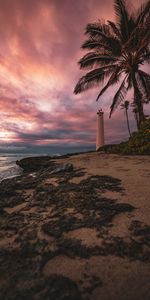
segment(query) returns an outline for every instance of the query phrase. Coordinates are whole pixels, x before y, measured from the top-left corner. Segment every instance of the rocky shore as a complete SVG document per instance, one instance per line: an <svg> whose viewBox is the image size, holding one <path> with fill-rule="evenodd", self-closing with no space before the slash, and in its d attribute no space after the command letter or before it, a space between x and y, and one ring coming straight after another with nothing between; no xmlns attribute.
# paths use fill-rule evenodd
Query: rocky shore
<svg viewBox="0 0 150 300"><path fill-rule="evenodd" d="M150 156L122 156L97 153L93 152L75 155L68 155L60 157L25 158L17 163L24 171L22 175L15 178L3 180L0 185L0 299L13 300L31 299L44 300L128 300L146 300L150 299L149 270L150 255L149 246L150 240L149 203Z"/></svg>

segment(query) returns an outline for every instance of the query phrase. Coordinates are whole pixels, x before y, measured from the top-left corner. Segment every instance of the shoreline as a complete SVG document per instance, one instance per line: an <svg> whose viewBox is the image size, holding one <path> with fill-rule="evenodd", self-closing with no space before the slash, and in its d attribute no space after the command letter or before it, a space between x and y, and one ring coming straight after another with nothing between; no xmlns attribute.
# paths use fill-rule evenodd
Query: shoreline
<svg viewBox="0 0 150 300"><path fill-rule="evenodd" d="M43 165L46 158L49 161L53 159L60 159L67 158L74 155L78 155L84 153L89 153L94 151L87 151L89 152L84 152L68 153L61 155L47 155L45 154L41 155L37 155L33 154L32 156L31 153L28 157L28 155L25 156L21 155L20 158L12 161L9 161L9 167L7 160L6 162L7 168L3 162L3 164L2 169L3 167L2 174L3 172L3 176L0 176L0 182L1 182L6 179L10 179L11 178L20 176L23 173L21 172L28 171L26 172L30 171L30 167L29 169L27 165L30 165L30 161L31 163L33 162L37 171L39 170L39 164L36 162L39 161L41 162L41 169L42 167L42 163ZM15 158L15 155L14 154L10 155L14 158ZM3 157L10 158L10 156L6 156L1 156ZM25 170L24 169L24 165L26 167L25 169L27 168L27 170ZM19 157L19 153L16 157L16 158ZM18 172L16 168L16 167L18 167ZM12 173L11 175L9 174ZM22 162L23 160L23 164ZM29 164L28 162L29 160ZM1 165L0 167L1 169Z"/></svg>
<svg viewBox="0 0 150 300"><path fill-rule="evenodd" d="M25 171L30 171L30 169L35 168L37 171L43 168L45 168L49 165L50 161L54 160L58 161L60 160L69 158L73 156L77 156L79 155L92 153L96 153L96 151L92 150L93 151L80 152L68 153L60 155L50 155L36 156L28 157L28 156L20 160L18 160L16 161L16 165L17 165L23 169ZM34 166L31 166L31 164L34 164Z"/></svg>
<svg viewBox="0 0 150 300"><path fill-rule="evenodd" d="M68 295L68 299L79 300L104 300L149 299L149 284L148 280L149 268L149 242L148 238L150 231L149 211L150 207L149 200L150 156L130 156L111 154L105 154L95 152L75 154L64 157L47 160L33 164L33 158L25 158L27 167L25 172L17 178L7 179L0 183L0 250L3 255L0 258L0 272L4 275L0 279L1 289L0 298L13 299L25 297L31 299L42 299L40 298L58 300Z"/></svg>

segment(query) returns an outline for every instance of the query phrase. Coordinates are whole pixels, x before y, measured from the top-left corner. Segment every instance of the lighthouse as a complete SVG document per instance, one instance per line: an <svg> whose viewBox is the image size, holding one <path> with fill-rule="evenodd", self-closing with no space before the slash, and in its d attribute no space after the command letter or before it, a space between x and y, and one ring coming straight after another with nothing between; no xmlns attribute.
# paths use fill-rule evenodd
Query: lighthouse
<svg viewBox="0 0 150 300"><path fill-rule="evenodd" d="M104 114L101 108L99 111L98 109L97 116L97 125L96 140L96 150L97 150L104 145L104 123L103 116Z"/></svg>

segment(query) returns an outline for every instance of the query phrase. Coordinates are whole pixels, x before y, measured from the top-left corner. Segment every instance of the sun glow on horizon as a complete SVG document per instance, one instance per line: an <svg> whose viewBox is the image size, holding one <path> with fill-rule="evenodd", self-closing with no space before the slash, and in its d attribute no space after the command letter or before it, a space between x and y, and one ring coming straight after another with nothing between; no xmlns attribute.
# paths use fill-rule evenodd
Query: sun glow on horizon
<svg viewBox="0 0 150 300"><path fill-rule="evenodd" d="M0 132L0 138L1 142L5 142L3 141L7 142L10 141L14 139L16 139L16 134L12 132L5 130L1 131Z"/></svg>

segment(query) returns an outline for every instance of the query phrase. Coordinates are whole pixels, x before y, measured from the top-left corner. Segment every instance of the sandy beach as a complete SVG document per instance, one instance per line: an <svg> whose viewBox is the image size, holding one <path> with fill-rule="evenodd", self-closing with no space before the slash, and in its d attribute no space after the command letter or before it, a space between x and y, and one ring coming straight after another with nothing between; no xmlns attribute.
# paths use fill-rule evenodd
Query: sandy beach
<svg viewBox="0 0 150 300"><path fill-rule="evenodd" d="M123 156L93 152L48 161L45 167L33 172L26 172L21 176L3 181L0 185L0 286L0 299L84 300L150 300L150 284L149 280L150 262L149 240L150 236L150 195L150 156ZM70 169L59 172L52 172L61 166L69 163Z"/></svg>

